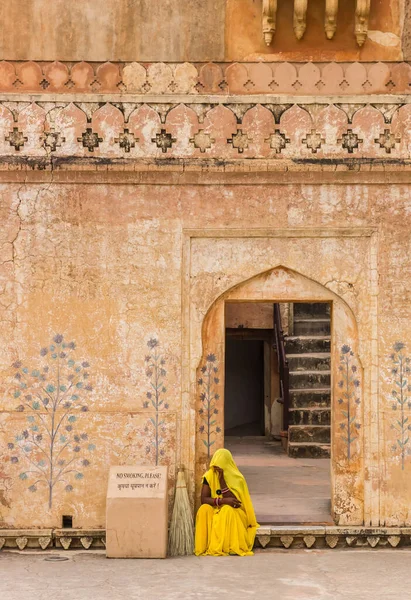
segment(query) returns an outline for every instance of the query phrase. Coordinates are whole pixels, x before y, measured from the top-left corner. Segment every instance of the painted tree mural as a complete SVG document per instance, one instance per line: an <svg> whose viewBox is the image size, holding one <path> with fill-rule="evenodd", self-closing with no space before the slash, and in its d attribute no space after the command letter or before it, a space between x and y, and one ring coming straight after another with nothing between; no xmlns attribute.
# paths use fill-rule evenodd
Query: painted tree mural
<svg viewBox="0 0 411 600"><path fill-rule="evenodd" d="M147 400L142 404L145 409L154 408L154 416L150 417L145 433L150 433L150 428L153 434L150 439L146 448L146 453L152 456L155 465L158 466L160 457L164 457L166 450L165 446L167 427L165 416L165 412L169 409L169 405L166 401L165 397L167 390L164 384L167 373L165 368L166 360L159 351L159 342L156 338L152 338L146 343L151 353L145 357L146 367L146 374L150 382L150 388L146 395Z"/></svg>
<svg viewBox="0 0 411 600"><path fill-rule="evenodd" d="M2 523L3 508L10 508L9 496L12 486L12 477L4 469L5 464L9 461L9 457L4 453L8 451L0 447L0 527ZM0 438L4 439L5 430L4 425L0 422Z"/></svg>
<svg viewBox="0 0 411 600"><path fill-rule="evenodd" d="M405 467L405 457L410 451L409 447L411 424L409 420L409 416L405 416L405 407L411 408L411 399L408 394L411 390L411 385L409 385L409 375L411 371L410 363L411 359L405 355L405 344L401 342L396 342L393 347L394 352L391 356L393 367L391 371L393 378L393 387L391 394L393 400L392 409L397 412L397 417L391 427L396 433L397 439L392 449L394 453L400 453L402 471Z"/></svg>
<svg viewBox="0 0 411 600"><path fill-rule="evenodd" d="M358 432L362 426L356 421L356 407L361 402L358 394L360 383L358 376L358 369L354 359L354 354L349 345L343 345L341 349L340 363L339 370L342 377L338 383L341 390L340 397L337 402L341 405L341 410L344 420L339 426L343 433L342 438L346 445L347 449L347 457L349 461L352 457L352 445L358 438Z"/></svg>
<svg viewBox="0 0 411 600"><path fill-rule="evenodd" d="M200 394L200 398L202 405L199 411L199 416L203 423L198 430L205 436L202 441L207 449L207 455L210 456L211 448L215 443L215 435L221 432L221 428L217 424L217 417L218 413L217 404L220 395L216 391L216 386L219 384L217 360L215 354L207 354L205 363L201 368L202 377L198 380L198 384L201 390Z"/></svg>
<svg viewBox="0 0 411 600"><path fill-rule="evenodd" d="M15 410L26 413L27 426L7 445L10 452L10 462L21 467L20 479L29 483L28 489L34 493L41 486L47 486L49 507L52 507L54 492L57 486L64 486L65 492L72 492L74 482L84 479L84 471L90 464L90 453L96 448L88 439L88 434L80 429L78 413L88 412L86 396L92 391L92 386L89 382L89 362L75 359L76 345L73 341L66 343L62 334L57 334L49 346L41 349L39 367L31 369L18 360L13 366L16 371L14 378L16 382L14 398L19 403Z"/></svg>

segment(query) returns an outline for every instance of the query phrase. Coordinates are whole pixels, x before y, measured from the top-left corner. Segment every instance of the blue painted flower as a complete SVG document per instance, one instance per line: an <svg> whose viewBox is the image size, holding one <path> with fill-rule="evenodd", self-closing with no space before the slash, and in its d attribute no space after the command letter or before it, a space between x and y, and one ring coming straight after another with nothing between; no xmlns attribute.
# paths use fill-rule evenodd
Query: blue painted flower
<svg viewBox="0 0 411 600"><path fill-rule="evenodd" d="M398 341L393 345L394 350L398 353L399 352L405 348L405 344L402 342Z"/></svg>

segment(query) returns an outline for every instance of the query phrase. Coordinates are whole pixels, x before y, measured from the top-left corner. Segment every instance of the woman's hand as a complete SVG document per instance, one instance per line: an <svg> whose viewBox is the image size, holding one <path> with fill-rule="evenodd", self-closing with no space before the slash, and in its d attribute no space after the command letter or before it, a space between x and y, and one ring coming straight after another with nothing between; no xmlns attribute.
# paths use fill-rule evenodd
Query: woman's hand
<svg viewBox="0 0 411 600"><path fill-rule="evenodd" d="M225 498L224 500L224 504L231 506L234 508L240 508L241 506L241 502L236 498Z"/></svg>
<svg viewBox="0 0 411 600"><path fill-rule="evenodd" d="M215 472L217 472L219 476L220 480L220 481L224 479L224 473L223 469L217 466L214 466L213 468Z"/></svg>

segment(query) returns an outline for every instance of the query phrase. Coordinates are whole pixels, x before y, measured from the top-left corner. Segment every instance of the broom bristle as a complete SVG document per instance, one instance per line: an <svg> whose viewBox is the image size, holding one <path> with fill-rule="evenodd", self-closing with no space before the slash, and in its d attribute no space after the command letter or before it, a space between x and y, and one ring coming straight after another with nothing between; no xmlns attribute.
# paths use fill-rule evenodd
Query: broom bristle
<svg viewBox="0 0 411 600"><path fill-rule="evenodd" d="M169 555L174 556L181 556L193 554L194 542L194 527L193 518L186 485L185 477L183 471L178 471L175 498L169 534Z"/></svg>

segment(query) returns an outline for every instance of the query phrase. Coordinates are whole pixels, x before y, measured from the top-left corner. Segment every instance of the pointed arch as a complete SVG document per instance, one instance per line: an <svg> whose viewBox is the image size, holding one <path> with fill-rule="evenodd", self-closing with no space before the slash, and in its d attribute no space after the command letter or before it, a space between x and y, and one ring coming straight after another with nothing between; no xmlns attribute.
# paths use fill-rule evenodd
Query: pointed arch
<svg viewBox="0 0 411 600"><path fill-rule="evenodd" d="M359 345L358 326L354 313L345 300L325 285L289 267L279 264L274 267L254 275L234 285L218 295L209 307L202 324L201 357L196 369L196 460L197 482L206 468L209 456L216 448L224 446L224 370L225 348L225 307L228 302L266 303L271 302L330 302L332 306L332 342L331 346L332 368L332 424L331 463L332 511L336 524L362 525L364 521L363 432L363 405L362 392L363 372L359 358ZM348 440L344 434L346 415L341 397L341 374L340 370L345 351L349 353L356 365L358 375L355 392L352 402L350 419L355 415L355 422L358 427L354 441ZM208 394L207 401L212 414L205 413L204 393Z"/></svg>

